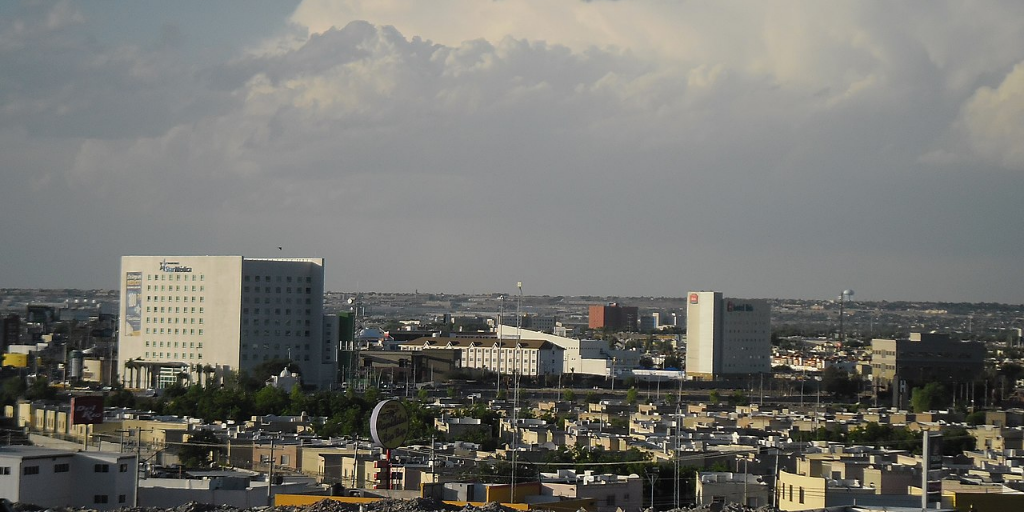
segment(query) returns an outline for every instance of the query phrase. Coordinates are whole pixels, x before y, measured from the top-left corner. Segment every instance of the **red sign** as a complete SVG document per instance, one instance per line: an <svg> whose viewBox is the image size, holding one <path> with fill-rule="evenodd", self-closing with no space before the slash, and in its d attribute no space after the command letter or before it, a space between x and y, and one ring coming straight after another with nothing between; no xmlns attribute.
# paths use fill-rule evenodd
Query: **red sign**
<svg viewBox="0 0 1024 512"><path fill-rule="evenodd" d="M691 293L689 297L690 304L698 304L699 298L698 294L696 293Z"/></svg>
<svg viewBox="0 0 1024 512"><path fill-rule="evenodd" d="M72 398L71 402L72 416L72 424L76 425L85 424L99 424L103 423L103 417L104 397L100 396L83 396Z"/></svg>

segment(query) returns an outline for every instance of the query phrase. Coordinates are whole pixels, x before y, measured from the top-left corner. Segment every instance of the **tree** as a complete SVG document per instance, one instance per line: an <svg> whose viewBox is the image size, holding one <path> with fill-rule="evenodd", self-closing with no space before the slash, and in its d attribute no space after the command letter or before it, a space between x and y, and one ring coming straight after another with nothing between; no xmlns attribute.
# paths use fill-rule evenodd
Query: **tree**
<svg viewBox="0 0 1024 512"><path fill-rule="evenodd" d="M924 412L937 409L944 405L952 402L952 399L943 385L937 382L931 382L922 387L912 389L911 404L915 412Z"/></svg>
<svg viewBox="0 0 1024 512"><path fill-rule="evenodd" d="M630 387L627 393L626 398L627 403L631 405L635 405L638 400L638 390L634 387Z"/></svg>
<svg viewBox="0 0 1024 512"><path fill-rule="evenodd" d="M288 408L289 402L289 397L284 391L272 386L266 386L255 394L254 399L254 409L258 414L263 415L273 414L276 415L280 414Z"/></svg>
<svg viewBox="0 0 1024 512"><path fill-rule="evenodd" d="M3 381L2 389L0 389L0 403L7 405L13 404L24 395L27 389L28 389L23 378L19 376L14 376Z"/></svg>
<svg viewBox="0 0 1024 512"><path fill-rule="evenodd" d="M829 366L823 371L822 378L822 386L825 391L839 398L856 396L857 391L857 382L851 379L848 373L833 366Z"/></svg>
<svg viewBox="0 0 1024 512"><path fill-rule="evenodd" d="M571 389L565 389L562 396L563 400L569 402L573 402L576 400L576 396L575 392Z"/></svg>
<svg viewBox="0 0 1024 512"><path fill-rule="evenodd" d="M709 396L709 400L712 405L718 405L721 401L721 396L718 390L712 390Z"/></svg>
<svg viewBox="0 0 1024 512"><path fill-rule="evenodd" d="M179 457L183 465L193 468L200 467L205 467L210 464L212 455L221 451L219 441L214 433L208 430L200 430L190 433L188 441L182 445L179 450Z"/></svg>
<svg viewBox="0 0 1024 512"><path fill-rule="evenodd" d="M741 406L749 404L749 400L744 393L740 390L736 390L728 396L728 400L730 405L735 406Z"/></svg>
<svg viewBox="0 0 1024 512"><path fill-rule="evenodd" d="M982 425L986 423L986 415L985 411L979 410L972 412L965 417L965 422L968 424L973 426Z"/></svg>
<svg viewBox="0 0 1024 512"><path fill-rule="evenodd" d="M673 368L677 369L681 367L681 360L677 355L671 355L664 358L663 365L663 369Z"/></svg>

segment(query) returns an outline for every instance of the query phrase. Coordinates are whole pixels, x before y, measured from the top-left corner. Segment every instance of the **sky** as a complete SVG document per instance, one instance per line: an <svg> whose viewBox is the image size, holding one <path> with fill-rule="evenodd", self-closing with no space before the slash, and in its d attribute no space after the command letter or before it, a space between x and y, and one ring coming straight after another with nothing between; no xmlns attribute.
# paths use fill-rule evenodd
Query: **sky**
<svg viewBox="0 0 1024 512"><path fill-rule="evenodd" d="M683 296L689 290L714 289L736 297L831 299L852 288L856 299L1024 303L1024 2L864 1L709 2L650 0L373 0L118 2L4 2L0 14L0 287L117 289L121 255L222 254L256 257L324 257L328 290L462 293L515 292L518 281L527 295Z"/></svg>

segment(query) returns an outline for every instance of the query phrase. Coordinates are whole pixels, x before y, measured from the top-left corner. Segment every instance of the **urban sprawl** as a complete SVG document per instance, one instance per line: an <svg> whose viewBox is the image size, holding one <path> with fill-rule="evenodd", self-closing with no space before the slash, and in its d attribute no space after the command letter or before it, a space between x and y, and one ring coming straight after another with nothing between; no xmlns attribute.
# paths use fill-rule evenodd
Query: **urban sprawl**
<svg viewBox="0 0 1024 512"><path fill-rule="evenodd" d="M193 502L243 507L308 504L325 499L364 503L375 498L425 498L455 503L497 502L517 510L631 512L699 507L762 507L780 510L1024 510L1024 367L1021 362L1022 305L859 301L852 290L834 290L823 300L736 298L719 291L681 290L679 297L530 296L527 283L510 283L507 290L486 294L338 292L326 290L324 259L169 255L122 257L118 290L1 290L5 446L0 447L0 498L45 507L174 507Z"/></svg>

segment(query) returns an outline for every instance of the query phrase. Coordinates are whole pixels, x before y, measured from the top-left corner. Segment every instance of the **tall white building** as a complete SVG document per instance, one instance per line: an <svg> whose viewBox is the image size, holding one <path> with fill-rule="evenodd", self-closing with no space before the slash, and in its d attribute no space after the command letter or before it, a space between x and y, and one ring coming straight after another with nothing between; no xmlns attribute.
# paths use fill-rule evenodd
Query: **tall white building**
<svg viewBox="0 0 1024 512"><path fill-rule="evenodd" d="M263 362L275 358L292 360L300 367L303 383L325 388L335 382L337 371L337 343L324 336L323 294L324 276L323 258L284 258L258 259L239 256L123 256L121 267L119 353L122 380L126 386L136 388L165 387L184 378L198 379L221 378L228 373L251 369Z"/></svg>
<svg viewBox="0 0 1024 512"><path fill-rule="evenodd" d="M704 291L688 293L687 316L687 336L686 373L689 378L701 380L711 380L723 377L759 373L769 373L771 369L771 341L770 308L766 300L723 298L721 292Z"/></svg>

